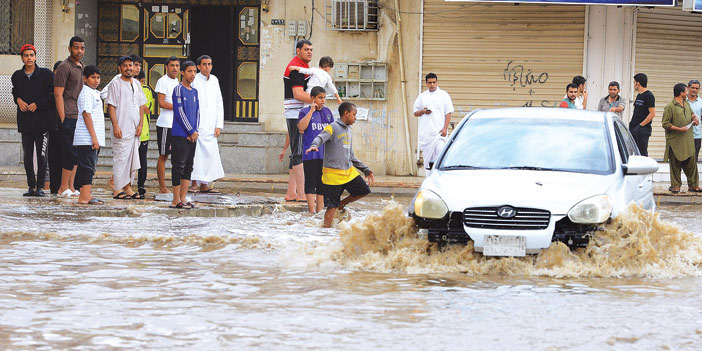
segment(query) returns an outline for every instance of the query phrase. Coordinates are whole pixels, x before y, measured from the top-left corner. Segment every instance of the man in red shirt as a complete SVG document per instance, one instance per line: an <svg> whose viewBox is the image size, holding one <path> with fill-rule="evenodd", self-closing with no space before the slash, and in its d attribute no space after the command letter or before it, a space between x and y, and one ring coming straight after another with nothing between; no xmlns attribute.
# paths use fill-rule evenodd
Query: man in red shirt
<svg viewBox="0 0 702 351"><path fill-rule="evenodd" d="M306 93L308 76L294 70L289 69L290 66L295 66L309 68L309 63L312 58L312 43L307 40L299 40L296 45L296 55L289 63L284 73L284 99L285 115L288 133L285 144L282 151L279 156L281 163L287 149L290 145L291 153L289 168L289 174L288 189L285 197L285 201L306 202L304 191L304 174L302 160L302 136L297 126L299 113L305 104L309 104L313 101L309 93Z"/></svg>

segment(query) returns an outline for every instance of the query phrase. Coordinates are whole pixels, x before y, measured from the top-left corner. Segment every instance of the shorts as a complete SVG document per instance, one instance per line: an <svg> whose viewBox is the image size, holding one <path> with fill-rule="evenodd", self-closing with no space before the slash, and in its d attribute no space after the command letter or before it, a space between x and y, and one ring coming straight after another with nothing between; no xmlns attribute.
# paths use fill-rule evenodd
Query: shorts
<svg viewBox="0 0 702 351"><path fill-rule="evenodd" d="M323 190L322 176L323 160L321 159L313 159L309 160L303 160L304 174L305 179L304 188L305 194L309 194L324 195Z"/></svg>
<svg viewBox="0 0 702 351"><path fill-rule="evenodd" d="M157 126L157 139L158 149L159 155L164 155L162 156L170 155L172 150L171 128L161 127Z"/></svg>
<svg viewBox="0 0 702 351"><path fill-rule="evenodd" d="M286 121L290 143L291 152L289 168L302 164L303 147L302 144L302 135L297 127L298 121L297 117L299 113L300 109L289 109L284 112L286 116L294 114L296 119L286 119Z"/></svg>
<svg viewBox="0 0 702 351"><path fill-rule="evenodd" d="M338 208L340 204L341 196L345 190L348 191L351 196L361 196L369 194L371 192L369 187L360 175L359 175L352 180L344 184L338 185L331 185L325 184L323 185L324 199L324 204L326 208Z"/></svg>
<svg viewBox="0 0 702 351"><path fill-rule="evenodd" d="M98 150L94 150L91 145L81 145L75 146L78 156L77 161L77 169L75 181L75 186L78 190L83 186L88 185L92 185L93 179L96 169L98 154Z"/></svg>
<svg viewBox="0 0 702 351"><path fill-rule="evenodd" d="M60 133L62 141L62 168L66 170L72 170L78 163L78 156L76 148L73 144L75 130L77 122L77 118L70 118L66 117L60 128Z"/></svg>
<svg viewBox="0 0 702 351"><path fill-rule="evenodd" d="M196 143L189 140L185 137L176 136L172 138L172 143L173 151L171 159L172 169L171 168L172 176L172 185L177 186L181 185L181 180L184 179L190 181L193 168L193 164L196 147ZM189 186L189 184L183 184L185 187Z"/></svg>

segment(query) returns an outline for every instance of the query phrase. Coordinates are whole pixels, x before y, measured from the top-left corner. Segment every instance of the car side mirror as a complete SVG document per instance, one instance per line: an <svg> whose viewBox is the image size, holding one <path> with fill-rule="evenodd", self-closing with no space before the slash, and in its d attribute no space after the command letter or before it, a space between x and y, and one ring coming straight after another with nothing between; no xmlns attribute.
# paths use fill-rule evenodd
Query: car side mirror
<svg viewBox="0 0 702 351"><path fill-rule="evenodd" d="M623 165L623 170L625 175L643 175L652 174L656 172L659 167L658 162L653 159L645 156L631 155L626 164Z"/></svg>
<svg viewBox="0 0 702 351"><path fill-rule="evenodd" d="M430 170L433 169L435 162L436 161L430 161L429 164L429 168Z"/></svg>

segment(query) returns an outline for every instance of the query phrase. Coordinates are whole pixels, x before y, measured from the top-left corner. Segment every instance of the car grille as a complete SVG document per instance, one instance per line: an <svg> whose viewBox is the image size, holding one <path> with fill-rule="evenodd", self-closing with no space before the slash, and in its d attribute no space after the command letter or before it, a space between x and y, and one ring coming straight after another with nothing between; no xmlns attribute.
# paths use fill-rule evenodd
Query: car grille
<svg viewBox="0 0 702 351"><path fill-rule="evenodd" d="M463 213L463 222L466 227L489 229L501 229L508 230L512 229L525 230L538 230L547 228L550 220L550 212L545 210L526 208L515 208L517 214L511 218L503 218L498 216L497 212L500 207L476 207L474 208L466 208Z"/></svg>

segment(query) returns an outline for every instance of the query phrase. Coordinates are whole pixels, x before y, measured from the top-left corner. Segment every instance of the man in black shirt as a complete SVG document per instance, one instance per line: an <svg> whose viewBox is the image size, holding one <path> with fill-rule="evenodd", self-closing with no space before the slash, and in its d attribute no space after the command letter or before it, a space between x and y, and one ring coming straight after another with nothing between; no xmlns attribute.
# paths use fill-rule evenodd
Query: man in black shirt
<svg viewBox="0 0 702 351"><path fill-rule="evenodd" d="M629 125L629 129L640 151L641 155L648 156L647 148L649 139L652 132L651 122L655 116L655 97L647 88L647 77L644 73L639 73L634 76L634 87L638 94L634 103L634 108L631 120Z"/></svg>
<svg viewBox="0 0 702 351"><path fill-rule="evenodd" d="M15 71L11 78L13 99L17 106L17 119L18 131L21 132L24 157L23 161L27 177L29 191L23 196L44 196L43 188L45 183L46 166L45 157L46 153L45 146L45 136L51 125L51 96L53 92L53 73L46 69L36 66L36 48L29 43L21 47L21 58L24 65L22 69ZM35 176L34 169L34 153L36 149L38 171Z"/></svg>

